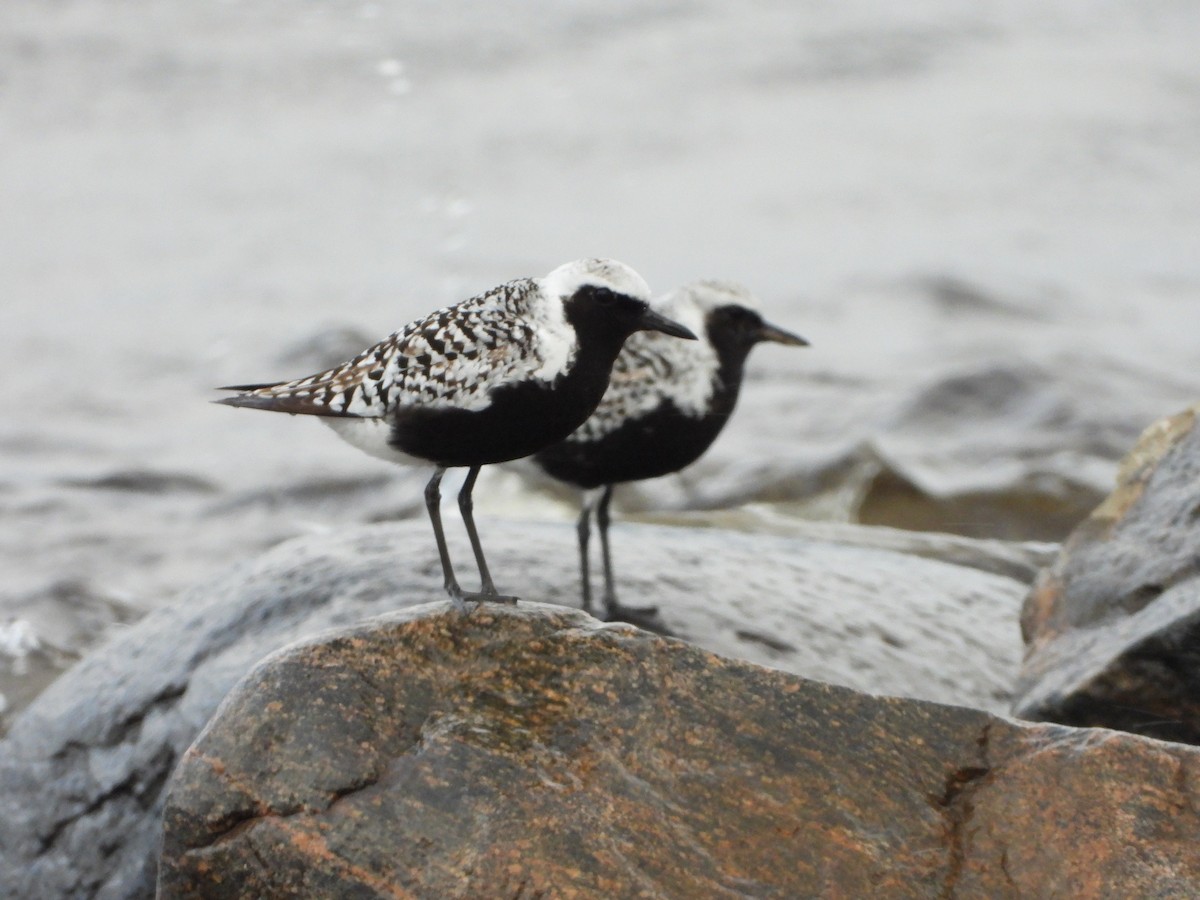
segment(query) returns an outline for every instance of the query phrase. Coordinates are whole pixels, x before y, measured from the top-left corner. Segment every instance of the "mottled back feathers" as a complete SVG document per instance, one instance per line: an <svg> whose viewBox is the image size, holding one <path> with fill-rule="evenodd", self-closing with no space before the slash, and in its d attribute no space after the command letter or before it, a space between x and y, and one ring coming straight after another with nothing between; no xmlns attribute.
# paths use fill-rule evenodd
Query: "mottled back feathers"
<svg viewBox="0 0 1200 900"><path fill-rule="evenodd" d="M389 417L410 406L432 409L480 410L489 406L491 392L499 386L530 381L550 384L570 370L578 349L577 335L565 316L563 301L585 284L601 286L645 300L650 292L638 274L619 262L593 259L565 264L541 279L517 279L460 303L430 313L339 366L294 381L228 388L244 392L217 402L298 414L337 417Z"/></svg>

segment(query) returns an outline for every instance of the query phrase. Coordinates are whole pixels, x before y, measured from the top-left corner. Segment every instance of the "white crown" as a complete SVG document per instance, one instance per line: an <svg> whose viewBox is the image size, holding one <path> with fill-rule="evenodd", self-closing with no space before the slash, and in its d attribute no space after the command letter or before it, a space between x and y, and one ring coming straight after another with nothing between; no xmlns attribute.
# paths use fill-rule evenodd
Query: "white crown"
<svg viewBox="0 0 1200 900"><path fill-rule="evenodd" d="M555 297L567 297L572 295L581 287L588 285L603 287L648 302L652 295L644 279L630 267L616 260L591 258L573 261L558 267L540 280L542 286L546 293Z"/></svg>
<svg viewBox="0 0 1200 900"><path fill-rule="evenodd" d="M705 318L710 311L726 306L740 306L757 312L761 310L761 304L757 297L742 285L734 282L715 280L701 280L684 285L655 300L653 304L656 310L689 328L705 340Z"/></svg>

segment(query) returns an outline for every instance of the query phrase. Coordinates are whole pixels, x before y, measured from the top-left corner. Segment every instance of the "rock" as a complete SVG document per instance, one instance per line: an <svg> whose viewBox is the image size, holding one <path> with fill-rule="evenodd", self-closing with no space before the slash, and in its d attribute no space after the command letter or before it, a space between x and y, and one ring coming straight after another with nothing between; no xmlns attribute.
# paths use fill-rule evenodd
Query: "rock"
<svg viewBox="0 0 1200 900"><path fill-rule="evenodd" d="M1021 626L1028 649L1020 675L1015 711L1023 717L1080 725L1100 725L1178 741L1200 743L1200 510L1200 428L1195 427L1199 405L1150 427L1123 463L1117 488L1073 533L1053 566L1041 578L1025 602Z"/></svg>
<svg viewBox="0 0 1200 900"><path fill-rule="evenodd" d="M0 746L0 897L18 898L81 894L139 898L152 894L162 785L178 759L233 684L264 656L293 640L408 604L441 600L439 568L427 522L407 522L352 529L290 541L148 615L77 664L16 717ZM659 604L672 631L712 651L865 689L1004 710L1020 655L1015 620L1025 586L1017 580L892 552L796 538L617 523L612 534L626 600ZM578 604L575 537L570 525L538 525L480 519L497 583L533 599ZM471 559L465 539L452 540L456 560Z"/></svg>
<svg viewBox="0 0 1200 900"><path fill-rule="evenodd" d="M731 660L623 626L602 626L580 613L536 604L482 610L463 620L442 603L392 614L290 647L260 664L234 691L179 765L168 794L159 889L163 900L256 896L579 897L1115 897L1182 896L1200 893L1200 751L1107 732L1020 725L978 711L862 694Z"/></svg>
<svg viewBox="0 0 1200 900"><path fill-rule="evenodd" d="M15 898L57 896L152 897L161 789L174 764L232 684L265 653L320 628L353 620L382 608L375 603L397 587L384 571L367 574L346 545L321 553L292 554L285 547L260 563L244 566L142 619L68 671L15 719L0 746L0 896Z"/></svg>
<svg viewBox="0 0 1200 900"><path fill-rule="evenodd" d="M965 534L970 536L1049 541L1060 540L1098 501L1113 472L1115 459L1120 455L1110 410L1098 408L1093 396L1104 396L1108 383L1127 389L1129 378L1113 379L1091 372L1072 372L1067 366L1043 366L1024 360L983 361L940 373L906 397L869 445L881 466L863 498L858 517L862 522Z"/></svg>
<svg viewBox="0 0 1200 900"><path fill-rule="evenodd" d="M692 527L714 527L746 533L775 534L865 548L879 549L936 560L1000 575L1032 584L1041 570L1053 562L1059 550L1058 544L1039 542L1019 542L971 538L946 533L911 531L883 526L867 526L838 522L814 521L796 517L776 504L746 505L735 509L691 512L638 514L631 517L636 521Z"/></svg>

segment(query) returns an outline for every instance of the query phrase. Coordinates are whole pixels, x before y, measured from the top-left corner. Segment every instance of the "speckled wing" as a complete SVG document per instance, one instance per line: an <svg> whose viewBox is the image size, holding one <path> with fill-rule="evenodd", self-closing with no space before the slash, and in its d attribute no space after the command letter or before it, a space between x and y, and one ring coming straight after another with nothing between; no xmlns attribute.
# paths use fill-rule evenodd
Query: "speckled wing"
<svg viewBox="0 0 1200 900"><path fill-rule="evenodd" d="M716 355L707 341L686 342L651 332L638 332L628 339L614 365L607 390L598 407L589 419L565 440L582 444L597 441L626 423L649 415L669 400L685 415L703 415L713 391L713 381L717 368Z"/></svg>
<svg viewBox="0 0 1200 900"><path fill-rule="evenodd" d="M574 334L560 312L541 301L537 281L524 279L504 284L484 294L434 312L399 331L344 364L301 379L270 385L230 387L245 392L217 402L298 414L340 417L385 417L411 405L432 408L477 410L490 405L490 392L501 385L538 378L552 379L568 356Z"/></svg>

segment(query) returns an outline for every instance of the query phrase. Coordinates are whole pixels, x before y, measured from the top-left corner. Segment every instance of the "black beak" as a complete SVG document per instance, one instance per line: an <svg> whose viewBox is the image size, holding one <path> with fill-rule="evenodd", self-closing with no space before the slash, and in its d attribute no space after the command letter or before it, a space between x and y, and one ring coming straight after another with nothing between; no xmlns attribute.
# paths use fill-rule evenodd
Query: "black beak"
<svg viewBox="0 0 1200 900"><path fill-rule="evenodd" d="M757 340L761 342L772 342L790 346L809 346L809 341L802 337L766 322L763 322L758 331Z"/></svg>
<svg viewBox="0 0 1200 900"><path fill-rule="evenodd" d="M658 313L652 309L647 308L639 322L639 330L658 331L673 336L688 340L698 340L697 336L688 328Z"/></svg>

